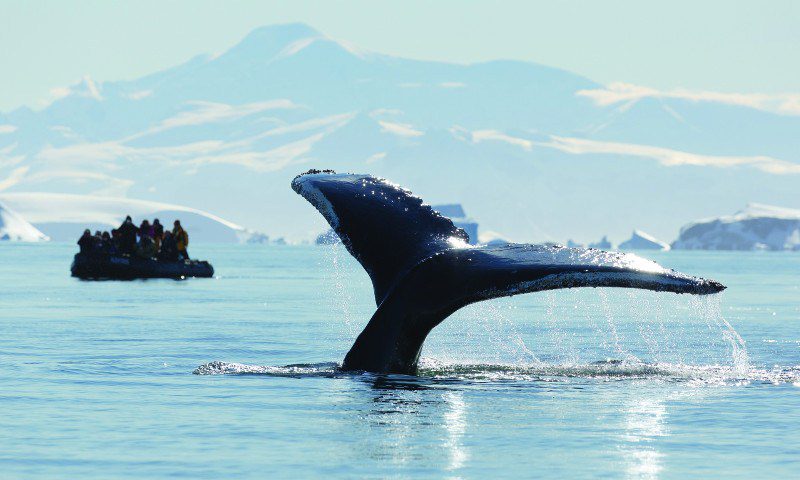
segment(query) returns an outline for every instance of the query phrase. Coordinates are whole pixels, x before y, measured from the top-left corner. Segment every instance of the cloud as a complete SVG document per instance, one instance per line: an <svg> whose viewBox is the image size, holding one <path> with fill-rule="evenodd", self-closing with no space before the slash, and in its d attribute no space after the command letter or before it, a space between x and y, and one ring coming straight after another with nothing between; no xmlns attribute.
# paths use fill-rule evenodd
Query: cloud
<svg viewBox="0 0 800 480"><path fill-rule="evenodd" d="M19 183L23 178L30 168L27 166L22 166L13 170L9 176L5 179L0 181L0 191L7 189Z"/></svg>
<svg viewBox="0 0 800 480"><path fill-rule="evenodd" d="M555 149L572 154L603 154L632 156L656 160L664 166L679 166L688 165L726 168L744 166L756 168L765 172L778 175L791 174L800 174L800 164L765 156L717 156L696 154L654 146L598 141L566 137L551 136L549 142L535 143L537 145Z"/></svg>
<svg viewBox="0 0 800 480"><path fill-rule="evenodd" d="M152 95L154 91L150 90L140 90L142 91L138 91L125 94L123 96L129 99L134 100L140 100L148 97Z"/></svg>
<svg viewBox="0 0 800 480"><path fill-rule="evenodd" d="M380 120L378 122L382 128L382 132L390 133L396 135L406 137L416 137L424 135L423 131L416 130L412 125L400 123L396 123Z"/></svg>
<svg viewBox="0 0 800 480"><path fill-rule="evenodd" d="M0 124L0 134L9 134L15 132L17 129L17 127L13 125L7 124Z"/></svg>
<svg viewBox="0 0 800 480"><path fill-rule="evenodd" d="M17 148L18 144L16 142L0 149L0 168L9 168L18 165L24 161L27 157L24 155L19 155L11 156L11 152L12 152Z"/></svg>
<svg viewBox="0 0 800 480"><path fill-rule="evenodd" d="M511 136L495 130L480 130L471 132L471 138L474 143L479 143L483 141L498 141L521 147L525 150L531 150L533 143L532 141L521 138Z"/></svg>
<svg viewBox="0 0 800 480"><path fill-rule="evenodd" d="M230 164L242 166L251 170L262 173L277 171L287 167L305 162L306 155L310 153L313 145L324 137L326 133L318 133L301 140L289 143L265 152L257 151L229 152L223 152L213 155L207 155L194 157L184 163L194 166L206 164Z"/></svg>
<svg viewBox="0 0 800 480"><path fill-rule="evenodd" d="M694 91L683 89L665 91L616 81L605 88L583 90L577 91L576 95L589 98L602 107L625 102L631 102L646 98L656 98L679 99L697 102L710 102L741 106L784 115L800 115L800 94L796 93L771 94L757 93L744 94L740 93L728 93L708 91Z"/></svg>
<svg viewBox="0 0 800 480"><path fill-rule="evenodd" d="M162 121L154 127L132 135L119 141L127 142L178 127L195 126L203 124L237 120L244 117L267 111L279 109L294 109L303 108L288 100L275 100L238 105L201 101L195 101L185 102L191 109L179 113ZM269 121L274 123L274 119L259 119Z"/></svg>
<svg viewBox="0 0 800 480"><path fill-rule="evenodd" d="M324 129L326 133L333 131L345 125L355 117L355 113L345 113L323 117L316 118L293 124L285 125L266 131L252 138L245 140L250 141L266 137L303 132L315 129Z"/></svg>
<svg viewBox="0 0 800 480"><path fill-rule="evenodd" d="M368 113L371 118L376 118L384 116L392 116L403 115L404 113L403 111L398 109L378 108Z"/></svg>
<svg viewBox="0 0 800 480"><path fill-rule="evenodd" d="M36 159L47 162L51 166L60 163L67 165L73 165L81 163L97 167L99 163L106 163L106 166L112 168L118 165L118 159L153 161L169 161L222 149L226 145L222 142L210 140L190 143L167 147L138 148L128 146L118 142L106 142L78 144L60 148L48 147L36 154Z"/></svg>
<svg viewBox="0 0 800 480"><path fill-rule="evenodd" d="M193 109L178 114L162 121L160 125L162 129L232 120L269 110L278 109L292 109L298 107L289 100L273 100L271 101L257 102L239 105L199 101L187 102Z"/></svg>
<svg viewBox="0 0 800 480"><path fill-rule="evenodd" d="M25 184L31 184L48 182L54 180L68 180L80 184L84 184L90 182L97 182L101 184L101 187L91 192L92 195L109 196L119 196L124 197L127 193L128 189L135 183L131 180L117 178L106 174L98 172L71 170L47 170L30 175L25 178Z"/></svg>
<svg viewBox="0 0 800 480"><path fill-rule="evenodd" d="M380 152L372 155L365 160L365 164L370 164L375 163L383 159L387 156L387 152Z"/></svg>
<svg viewBox="0 0 800 480"><path fill-rule="evenodd" d="M185 166L188 174L202 165L213 164L227 164L241 166L257 172L271 172L305 161L314 144L353 117L350 113L317 119L268 131L264 134L233 142L211 140L161 147L136 147L126 144L122 141L79 144L60 148L48 147L36 154L35 159L62 175L80 181L82 177L75 172L74 168L117 170L128 164L155 165L164 164ZM315 128L320 130L299 140L289 142L264 152L252 142L267 135L304 132ZM108 176L99 177L95 180L107 179L117 191L130 187ZM64 174L64 169L73 172L69 176ZM40 176L37 180L45 178Z"/></svg>

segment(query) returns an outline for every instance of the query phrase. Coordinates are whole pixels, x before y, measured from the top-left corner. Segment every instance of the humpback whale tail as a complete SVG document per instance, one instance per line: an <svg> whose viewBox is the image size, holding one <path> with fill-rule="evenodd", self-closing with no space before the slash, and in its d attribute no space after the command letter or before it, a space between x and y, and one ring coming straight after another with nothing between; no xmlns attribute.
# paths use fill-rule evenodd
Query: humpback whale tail
<svg viewBox="0 0 800 480"><path fill-rule="evenodd" d="M521 244L471 247L465 232L406 190L385 180L368 175L338 174L332 171L311 170L292 180L292 188L310 202L326 219L348 250L370 275L378 308L346 356L343 369L415 374L423 342L431 330L459 308L482 300L544 290L579 287L626 287L678 293L709 294L721 291L726 287L717 282L681 274L635 255L589 249Z"/></svg>

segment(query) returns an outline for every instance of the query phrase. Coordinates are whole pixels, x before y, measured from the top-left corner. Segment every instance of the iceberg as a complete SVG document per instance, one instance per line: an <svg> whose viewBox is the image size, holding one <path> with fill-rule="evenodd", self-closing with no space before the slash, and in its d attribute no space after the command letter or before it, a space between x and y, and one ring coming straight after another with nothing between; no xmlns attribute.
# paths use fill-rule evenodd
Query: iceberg
<svg viewBox="0 0 800 480"><path fill-rule="evenodd" d="M672 245L672 249L703 250L770 250L774 251L785 250L800 251L800 210L785 208L753 203L733 215L700 220L686 225L681 229L679 237Z"/></svg>
<svg viewBox="0 0 800 480"><path fill-rule="evenodd" d="M269 244L270 240L269 236L260 232L253 232L248 238L243 239L244 243L253 244Z"/></svg>
<svg viewBox="0 0 800 480"><path fill-rule="evenodd" d="M652 250L662 250L666 251L671 249L668 243L661 241L641 230L634 230L631 238L619 245L619 249L632 250L643 250L647 249Z"/></svg>
<svg viewBox="0 0 800 480"><path fill-rule="evenodd" d="M16 241L29 242L48 241L49 237L44 234L28 222L21 216L0 201L0 240L5 241Z"/></svg>
<svg viewBox="0 0 800 480"><path fill-rule="evenodd" d="M593 243L589 243L589 248L603 249L604 250L612 249L613 247L612 243L608 240L607 236L604 235L600 241Z"/></svg>
<svg viewBox="0 0 800 480"><path fill-rule="evenodd" d="M84 229L97 230L109 230L120 225L127 214L131 215L136 222L147 219L159 218L166 227L171 228L173 219L179 219L191 236L191 241L210 242L245 242L254 233L238 225L204 211L183 206L142 200L84 195L49 193L2 193L0 197L0 201L13 207L18 214L0 207L0 237L8 217L19 238L49 237L57 241L75 241ZM29 223L19 223L23 216ZM5 216L3 211L12 213Z"/></svg>

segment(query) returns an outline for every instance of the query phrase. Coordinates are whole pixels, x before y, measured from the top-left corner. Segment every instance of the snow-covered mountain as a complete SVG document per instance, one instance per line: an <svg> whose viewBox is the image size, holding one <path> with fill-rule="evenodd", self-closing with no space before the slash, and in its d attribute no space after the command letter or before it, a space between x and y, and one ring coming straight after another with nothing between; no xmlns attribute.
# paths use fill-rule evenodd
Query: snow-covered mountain
<svg viewBox="0 0 800 480"><path fill-rule="evenodd" d="M311 167L374 173L407 186L430 203L458 201L485 229L499 231L521 241L587 240L605 233L621 238L635 224L653 225L655 235L669 238L687 218L705 217L753 200L800 207L795 187L800 176L800 116L776 113L757 108L703 100L644 97L608 102L609 88L564 70L524 62L498 61L467 65L409 60L367 51L327 37L304 24L260 27L221 55L201 55L173 68L130 81L100 82L87 77L62 91L62 96L40 111L23 108L0 115L0 192L39 192L135 198L209 210L249 228L292 238L313 238L327 227L289 188L291 177Z"/></svg>
<svg viewBox="0 0 800 480"><path fill-rule="evenodd" d="M29 242L48 241L48 237L29 223L20 215L0 201L0 241L18 241Z"/></svg>
<svg viewBox="0 0 800 480"><path fill-rule="evenodd" d="M667 243L659 240L647 233L640 230L634 230L632 234L631 238L621 243L618 248L624 250L628 249L631 250L642 250L646 249L651 250L670 250L670 245Z"/></svg>
<svg viewBox="0 0 800 480"><path fill-rule="evenodd" d="M744 209L731 216L725 216L697 221L684 226L681 230L679 239L671 245L676 249L731 250L800 250L800 210L789 209L758 204L750 204Z"/></svg>

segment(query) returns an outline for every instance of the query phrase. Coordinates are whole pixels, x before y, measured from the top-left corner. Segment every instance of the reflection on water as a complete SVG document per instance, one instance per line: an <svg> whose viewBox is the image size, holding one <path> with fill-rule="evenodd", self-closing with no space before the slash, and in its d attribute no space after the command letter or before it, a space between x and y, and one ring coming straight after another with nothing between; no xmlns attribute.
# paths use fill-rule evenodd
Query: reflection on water
<svg viewBox="0 0 800 480"><path fill-rule="evenodd" d="M665 451L665 446L669 444L668 438L672 435L670 425L676 421L670 419L670 413L674 413L677 403L684 402L697 405L713 400L716 388L722 387L720 383L706 382L702 383L692 382L686 386L668 383L645 384L637 382L622 406L624 417L618 437L620 441L618 448L627 478L634 479L654 480L660 478L669 455Z"/></svg>
<svg viewBox="0 0 800 480"><path fill-rule="evenodd" d="M621 446L622 458L626 466L626 473L628 478L655 480L663 468L663 460L664 454L659 451L655 442L656 438L668 435L668 429L666 424L667 408L663 401L652 398L635 398L626 408L624 430L621 436L622 440L627 443Z"/></svg>
<svg viewBox="0 0 800 480"><path fill-rule="evenodd" d="M421 459L415 454L416 443L414 437L417 433L421 402L417 393L413 391L405 390L394 391L386 390L378 394L373 400L372 408L368 414L370 437L378 441L373 441L368 453L371 458L401 466Z"/></svg>
<svg viewBox="0 0 800 480"><path fill-rule="evenodd" d="M354 389L350 390L347 403L356 411L347 411L348 430L343 432L341 437L354 436L359 439L351 454L353 462L362 462L364 456L383 465L390 477L399 471L436 472L447 472L457 479L471 457L469 450L463 441L470 423L467 414L469 410L465 391L453 386L422 380L416 377L397 375L375 375L365 374L352 377Z"/></svg>
<svg viewBox="0 0 800 480"><path fill-rule="evenodd" d="M457 470L463 466L468 457L468 451L462 444L462 439L466 430L467 423L466 416L466 404L463 397L463 392L451 391L453 392L446 392L443 396L446 406L444 413L444 426L447 434L444 445L449 454L449 463L446 468L448 471Z"/></svg>

